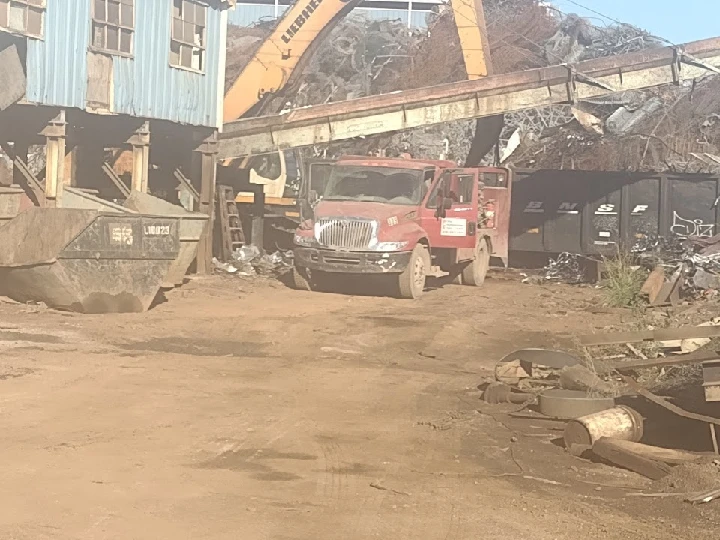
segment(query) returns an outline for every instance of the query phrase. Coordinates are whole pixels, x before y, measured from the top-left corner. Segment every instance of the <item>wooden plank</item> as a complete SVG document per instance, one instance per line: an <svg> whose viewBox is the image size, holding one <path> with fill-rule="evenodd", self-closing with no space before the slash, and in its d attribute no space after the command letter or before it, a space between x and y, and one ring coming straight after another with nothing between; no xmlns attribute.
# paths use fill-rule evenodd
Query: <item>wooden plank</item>
<svg viewBox="0 0 720 540"><path fill-rule="evenodd" d="M297 202L296 199L288 198L266 197L265 202L266 206L282 206L295 207ZM254 193L244 192L239 192L235 198L236 203L251 204L255 203L255 197Z"/></svg>
<svg viewBox="0 0 720 540"><path fill-rule="evenodd" d="M700 338L711 338L720 337L720 326L711 326L695 327L687 326L689 327L672 328L633 332L623 332L595 334L580 336L579 341L584 346L591 346L634 343L649 341L669 341Z"/></svg>
<svg viewBox="0 0 720 540"><path fill-rule="evenodd" d="M659 265L650 273L641 290L641 294L647 294L650 304L654 304L665 282L665 275L664 266Z"/></svg>
<svg viewBox="0 0 720 540"><path fill-rule="evenodd" d="M715 352L698 354L694 353L682 355L676 355L655 359L649 359L625 361L621 360L610 363L606 361L606 365L618 371L624 372L639 369L644 369L658 367L686 365L701 363L708 361L720 360L720 350Z"/></svg>
<svg viewBox="0 0 720 540"><path fill-rule="evenodd" d="M657 480L661 479L669 474L671 470L670 466L664 463L658 462L645 456L630 450L622 445L618 445L616 440L607 437L603 437L593 444L592 450L595 454L612 463L635 472L653 480Z"/></svg>
<svg viewBox="0 0 720 540"><path fill-rule="evenodd" d="M671 465L697 461L706 457L715 455L712 453L697 453L686 451L652 446L636 442L614 439L612 439L615 447L620 448L632 453L643 456L649 459Z"/></svg>
<svg viewBox="0 0 720 540"><path fill-rule="evenodd" d="M675 271L669 279L663 283L654 300L651 300L651 305L657 307L658 305L665 304L675 305L679 299L679 290L680 278L684 271L684 267L682 264L679 269Z"/></svg>

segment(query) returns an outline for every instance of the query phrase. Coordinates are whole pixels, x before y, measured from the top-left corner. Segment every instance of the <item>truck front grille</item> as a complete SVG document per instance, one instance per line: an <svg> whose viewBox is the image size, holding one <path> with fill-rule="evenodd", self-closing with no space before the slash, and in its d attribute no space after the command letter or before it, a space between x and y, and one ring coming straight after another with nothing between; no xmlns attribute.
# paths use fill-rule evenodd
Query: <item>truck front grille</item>
<svg viewBox="0 0 720 540"><path fill-rule="evenodd" d="M377 222L371 220L347 218L325 218L317 221L316 228L316 238L320 245L332 249L363 250L367 250L376 236Z"/></svg>

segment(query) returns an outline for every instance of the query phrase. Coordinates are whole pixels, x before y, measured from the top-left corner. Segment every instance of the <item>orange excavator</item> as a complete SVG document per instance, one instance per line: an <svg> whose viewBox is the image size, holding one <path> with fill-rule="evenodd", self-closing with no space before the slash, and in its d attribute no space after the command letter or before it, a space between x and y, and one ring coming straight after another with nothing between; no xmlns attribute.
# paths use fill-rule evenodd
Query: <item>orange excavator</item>
<svg viewBox="0 0 720 540"><path fill-rule="evenodd" d="M321 42L341 20L360 4L363 0L300 0L292 5L251 59L226 93L224 101L224 123L243 118L279 113L286 103L284 96L289 95L298 83L304 69ZM298 167L293 153L279 150L275 153L252 156L238 156L234 159L225 161L219 172L219 183L229 183L239 187L236 202L244 205L253 204L259 185L263 185L264 203L270 209L269 216L294 221L300 217L297 208L298 182L294 182L303 167ZM468 79L475 79L491 75L492 71L482 0L450 0L462 50ZM475 136L466 165L475 166L496 145L502 126L502 117L479 119ZM240 176L240 183L231 180Z"/></svg>

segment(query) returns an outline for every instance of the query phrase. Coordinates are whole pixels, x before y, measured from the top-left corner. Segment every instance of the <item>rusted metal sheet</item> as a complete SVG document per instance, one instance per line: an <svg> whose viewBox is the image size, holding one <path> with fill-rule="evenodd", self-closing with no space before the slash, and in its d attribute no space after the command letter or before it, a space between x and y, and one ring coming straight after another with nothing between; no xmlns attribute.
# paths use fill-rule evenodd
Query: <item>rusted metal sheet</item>
<svg viewBox="0 0 720 540"><path fill-rule="evenodd" d="M706 401L711 402L720 402L720 358L703 363L703 376Z"/></svg>
<svg viewBox="0 0 720 540"><path fill-rule="evenodd" d="M0 50L0 112L20 100L25 95L26 89L26 79L18 52L17 46L13 44Z"/></svg>
<svg viewBox="0 0 720 540"><path fill-rule="evenodd" d="M465 119L483 117L535 107L575 101L630 90L650 87L702 77L710 72L706 65L720 66L720 37L688 44L681 49L700 63L683 56L678 48L661 48L583 62L574 65L556 66L401 92L294 110L281 115L242 120L226 124L220 142L220 159L347 139Z"/></svg>

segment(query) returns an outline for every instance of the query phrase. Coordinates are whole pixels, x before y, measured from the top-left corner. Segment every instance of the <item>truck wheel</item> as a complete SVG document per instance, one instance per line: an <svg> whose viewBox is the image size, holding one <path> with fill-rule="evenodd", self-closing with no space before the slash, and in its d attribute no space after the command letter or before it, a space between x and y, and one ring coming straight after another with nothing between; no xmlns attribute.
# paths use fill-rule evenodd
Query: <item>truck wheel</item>
<svg viewBox="0 0 720 540"><path fill-rule="evenodd" d="M310 277L306 268L294 267L293 270L293 284L295 289L299 290L310 291L315 290Z"/></svg>
<svg viewBox="0 0 720 540"><path fill-rule="evenodd" d="M399 283L400 297L403 298L415 299L421 296L425 288L426 277L427 271L430 265L430 257L427 248L419 243L413 250L407 267L399 276Z"/></svg>
<svg viewBox="0 0 720 540"><path fill-rule="evenodd" d="M483 238L478 241L474 260L462 270L462 281L464 285L479 287L483 285L489 268L490 260L490 254L486 238Z"/></svg>

